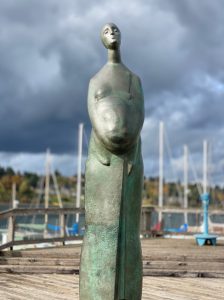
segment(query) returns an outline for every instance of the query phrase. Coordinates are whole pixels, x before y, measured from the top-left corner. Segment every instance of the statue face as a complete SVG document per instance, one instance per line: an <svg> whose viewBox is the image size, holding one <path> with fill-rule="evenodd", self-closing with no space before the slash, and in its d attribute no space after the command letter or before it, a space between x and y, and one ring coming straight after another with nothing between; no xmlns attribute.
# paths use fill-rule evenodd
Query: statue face
<svg viewBox="0 0 224 300"><path fill-rule="evenodd" d="M121 40L121 36L119 28L114 24L112 23L108 23L102 28L101 35L101 39L104 45L107 49L113 49L115 50L119 48Z"/></svg>

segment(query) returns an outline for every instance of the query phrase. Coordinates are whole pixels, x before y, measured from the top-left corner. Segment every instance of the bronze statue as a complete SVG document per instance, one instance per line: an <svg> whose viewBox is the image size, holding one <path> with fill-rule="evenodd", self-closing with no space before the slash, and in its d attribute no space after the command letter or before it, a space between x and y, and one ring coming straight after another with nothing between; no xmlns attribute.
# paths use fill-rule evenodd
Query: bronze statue
<svg viewBox="0 0 224 300"><path fill-rule="evenodd" d="M81 256L80 283L80 300L118 300L122 299L135 300L141 299L142 285L142 261L140 239L139 235L140 227L141 201L143 178L143 167L140 134L144 119L144 102L140 79L127 68L121 61L119 48L121 37L120 31L115 24L109 23L104 26L101 32L101 38L104 45L108 50L108 62L103 67L90 81L88 95L88 109L93 129L92 130L86 167L85 208L86 227Z"/></svg>

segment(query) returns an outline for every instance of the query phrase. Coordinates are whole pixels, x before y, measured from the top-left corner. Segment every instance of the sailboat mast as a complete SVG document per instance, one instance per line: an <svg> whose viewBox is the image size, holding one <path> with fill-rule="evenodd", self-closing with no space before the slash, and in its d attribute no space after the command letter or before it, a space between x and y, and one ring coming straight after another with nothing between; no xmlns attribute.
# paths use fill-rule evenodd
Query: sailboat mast
<svg viewBox="0 0 224 300"><path fill-rule="evenodd" d="M63 208L63 205L60 192L58 185L57 178L54 171L52 171L52 177L55 189L58 202L60 208Z"/></svg>
<svg viewBox="0 0 224 300"><path fill-rule="evenodd" d="M77 167L77 185L76 202L76 208L80 208L81 196L81 181L82 163L82 153L83 135L83 129L84 125L85 124L81 123L79 125L78 143L78 150ZM76 216L76 223L80 222L79 221L79 213L77 213Z"/></svg>
<svg viewBox="0 0 224 300"><path fill-rule="evenodd" d="M163 147L164 128L164 123L162 122L160 122L159 137L159 207L163 207L163 149L164 145Z"/></svg>
<svg viewBox="0 0 224 300"><path fill-rule="evenodd" d="M186 145L184 145L184 208L188 208L188 146Z"/></svg>
<svg viewBox="0 0 224 300"><path fill-rule="evenodd" d="M164 139L164 123L162 122L160 122L159 129L159 204L158 202L159 208L162 208L163 206L163 157ZM160 212L159 215L159 221L163 220L162 219L162 212Z"/></svg>
<svg viewBox="0 0 224 300"><path fill-rule="evenodd" d="M12 208L16 208L17 207L16 198L16 184L15 181L12 185Z"/></svg>
<svg viewBox="0 0 224 300"><path fill-rule="evenodd" d="M203 193L206 193L208 189L208 144L207 140L204 140L203 143Z"/></svg>

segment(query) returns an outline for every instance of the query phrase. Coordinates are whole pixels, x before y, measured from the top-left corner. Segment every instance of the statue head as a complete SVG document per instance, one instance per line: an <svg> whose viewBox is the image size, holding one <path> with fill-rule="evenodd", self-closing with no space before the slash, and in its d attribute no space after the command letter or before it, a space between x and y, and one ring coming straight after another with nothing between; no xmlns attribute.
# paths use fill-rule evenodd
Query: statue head
<svg viewBox="0 0 224 300"><path fill-rule="evenodd" d="M120 44L121 40L121 34L119 29L116 25L112 23L107 23L109 24L104 25L101 31L101 39L104 46L108 49L112 49L114 50L119 49Z"/></svg>

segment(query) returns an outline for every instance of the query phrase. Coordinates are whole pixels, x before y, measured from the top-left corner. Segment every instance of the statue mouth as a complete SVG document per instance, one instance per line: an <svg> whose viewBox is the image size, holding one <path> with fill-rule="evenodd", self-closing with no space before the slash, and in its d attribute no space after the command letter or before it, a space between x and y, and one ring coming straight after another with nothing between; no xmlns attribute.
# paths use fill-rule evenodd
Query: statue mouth
<svg viewBox="0 0 224 300"><path fill-rule="evenodd" d="M117 42L118 44L118 39L115 37L110 37L111 42L113 43Z"/></svg>
<svg viewBox="0 0 224 300"><path fill-rule="evenodd" d="M115 144L126 144L127 143L127 139L125 137L119 136L114 136L110 138L111 142Z"/></svg>
<svg viewBox="0 0 224 300"><path fill-rule="evenodd" d="M124 132L119 132L119 133L112 131L108 132L106 135L108 143L108 146L110 143L111 147L119 148L123 148L129 145L131 141L130 142L130 138L126 130L122 131Z"/></svg>

